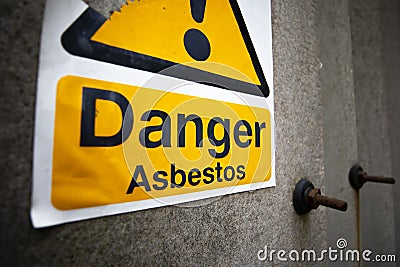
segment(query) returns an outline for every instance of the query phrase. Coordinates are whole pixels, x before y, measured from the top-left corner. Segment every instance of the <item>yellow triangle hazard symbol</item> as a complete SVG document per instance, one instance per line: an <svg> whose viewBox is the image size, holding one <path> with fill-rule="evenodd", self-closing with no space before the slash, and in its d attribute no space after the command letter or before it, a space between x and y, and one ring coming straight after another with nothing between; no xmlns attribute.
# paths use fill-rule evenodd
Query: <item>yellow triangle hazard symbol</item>
<svg viewBox="0 0 400 267"><path fill-rule="evenodd" d="M63 35L62 42L65 49L72 54L156 73L175 65L181 65L183 70L171 75L180 78L197 82L203 80L212 85L214 83L220 87L249 94L269 96L269 89L238 5L236 0L137 0L133 2L129 1L118 11L114 12L108 20L90 7L77 19ZM202 62L211 64L190 64L196 62Z"/></svg>

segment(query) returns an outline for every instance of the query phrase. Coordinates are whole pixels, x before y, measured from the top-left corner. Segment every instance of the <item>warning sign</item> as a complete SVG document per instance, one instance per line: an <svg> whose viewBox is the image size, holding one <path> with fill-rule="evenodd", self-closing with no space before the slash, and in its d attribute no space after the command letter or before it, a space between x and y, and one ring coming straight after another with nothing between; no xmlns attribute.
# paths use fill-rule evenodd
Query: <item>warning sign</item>
<svg viewBox="0 0 400 267"><path fill-rule="evenodd" d="M252 2L208 0L129 1L107 19L78 0L48 0L44 20L38 86L34 152L33 188L31 217L35 228L90 218L181 203L201 199L275 186L274 159L274 140L270 3L262 0Z"/></svg>

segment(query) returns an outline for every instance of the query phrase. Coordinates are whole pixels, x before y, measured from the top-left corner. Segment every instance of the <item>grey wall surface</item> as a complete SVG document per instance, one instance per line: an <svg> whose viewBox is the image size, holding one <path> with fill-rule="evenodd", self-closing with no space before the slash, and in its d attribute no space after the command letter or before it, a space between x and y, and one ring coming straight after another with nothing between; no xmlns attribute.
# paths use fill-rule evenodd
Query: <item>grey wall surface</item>
<svg viewBox="0 0 400 267"><path fill-rule="evenodd" d="M321 84L323 100L324 156L325 184L325 194L341 199L345 199L348 203L348 211L344 213L331 209L327 209L327 226L328 242L331 247L336 248L336 241L341 238L346 238L349 249L359 249L358 214L358 195L348 184L348 173L351 167L357 160L357 133L355 111L354 84L353 80L350 20L349 2L345 0L335 0L333 1L320 1L320 19L319 30L320 38ZM354 266L354 262L336 262L336 266Z"/></svg>
<svg viewBox="0 0 400 267"><path fill-rule="evenodd" d="M382 36L383 61L384 69L384 76L387 113L388 127L390 142L391 164L393 177L397 178L397 182L394 186L393 191L394 195L395 223L395 232L396 254L399 258L400 252L400 180L400 141L399 137L400 127L400 107L399 103L400 97L400 79L399 75L400 71L400 37L399 33L400 25L400 1L392 0L380 2L381 20L383 29Z"/></svg>
<svg viewBox="0 0 400 267"><path fill-rule="evenodd" d="M317 186L324 186L321 108L322 99L319 83L318 39L317 34L317 10L315 1L272 1L275 94L276 100L276 163L277 187L268 189L226 196L208 205L193 208L167 207L90 220L37 230L33 230L29 217L31 181L32 140L38 53L44 1L11 1L1 7L1 87L0 94L1 150L0 210L1 248L0 261L3 266L111 265L115 266L134 265L258 265L257 252L266 245L272 249L326 249L326 209L320 209L302 217L297 216L292 207L292 191L297 180L301 177L310 177ZM91 1L93 5L112 10L114 6L106 6L107 2Z"/></svg>
<svg viewBox="0 0 400 267"><path fill-rule="evenodd" d="M326 193L349 201L349 209L343 216L330 209L327 213L328 243L333 246L336 239L343 237L348 241L348 248L369 249L376 254L395 254L395 216L399 216L393 206L397 203L393 196L393 186L367 183L358 193L348 186L348 171L355 162L361 163L365 170L372 174L398 177L392 166L398 165L398 134L400 130L398 119L399 112L397 104L399 100L398 87L400 81L398 74L400 69L398 57L400 45L398 32L400 8L398 0L372 1L354 1L321 1L320 23L321 57L321 84L323 95L324 149L324 159L326 186ZM344 266L344 262L337 262L330 265ZM350 266L355 263L345 263ZM377 265L373 261L370 265Z"/></svg>
<svg viewBox="0 0 400 267"><path fill-rule="evenodd" d="M395 56L391 51L385 51L384 46L390 45L393 40L388 40L388 45L383 42L383 34L396 25L382 25L383 18L391 16L387 12L383 13L382 6L383 2L388 3L398 1L352 0L350 6L351 14L352 46L357 127L358 145L358 159L365 171L372 175L392 176L392 162L389 129L389 123L387 101L390 96L385 94L386 83L385 78L388 67L384 61L384 54ZM367 183L360 191L361 244L364 249L368 248L376 253L386 254L395 252L395 216L393 192L393 186L383 184Z"/></svg>

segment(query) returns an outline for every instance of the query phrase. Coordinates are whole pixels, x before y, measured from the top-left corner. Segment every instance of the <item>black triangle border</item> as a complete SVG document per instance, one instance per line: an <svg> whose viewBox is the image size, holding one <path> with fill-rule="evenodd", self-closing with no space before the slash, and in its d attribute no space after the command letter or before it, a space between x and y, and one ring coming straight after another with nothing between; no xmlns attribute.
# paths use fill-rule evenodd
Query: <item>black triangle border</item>
<svg viewBox="0 0 400 267"><path fill-rule="evenodd" d="M205 84L252 95L268 97L270 93L269 88L245 23L238 4L236 0L229 0L230 4L251 59L255 70L261 85L256 85L220 75L190 67L169 61L143 54L114 47L91 40L91 38L97 31L107 20L105 17L93 9L88 7L80 16L63 34L61 38L61 42L65 50L70 54L91 59L154 73L158 73L170 67L175 66L173 73L161 73L164 75L199 83Z"/></svg>

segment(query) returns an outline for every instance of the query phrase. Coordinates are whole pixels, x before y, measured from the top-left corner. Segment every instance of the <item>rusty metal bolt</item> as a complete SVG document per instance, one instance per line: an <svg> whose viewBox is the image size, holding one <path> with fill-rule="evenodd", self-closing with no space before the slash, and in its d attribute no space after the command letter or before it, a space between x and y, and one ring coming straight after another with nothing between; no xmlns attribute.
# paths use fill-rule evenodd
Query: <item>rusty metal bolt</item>
<svg viewBox="0 0 400 267"><path fill-rule="evenodd" d="M317 209L320 205L338 210L342 211L346 211L347 209L347 202L337 199L328 197L321 195L321 193L320 189L315 188L311 190L310 190L307 196L307 205L309 205L313 209Z"/></svg>
<svg viewBox="0 0 400 267"><path fill-rule="evenodd" d="M295 211L300 215L307 213L313 209L317 209L320 205L342 211L347 211L347 202L337 199L321 195L320 189L314 187L314 185L308 180L303 178L299 180L299 181L296 185L293 196L293 203Z"/></svg>
<svg viewBox="0 0 400 267"><path fill-rule="evenodd" d="M350 170L349 175L349 181L351 185L354 189L358 190L367 182L384 183L389 184L393 184L395 183L395 179L390 177L374 176L367 175L367 173L363 171L363 170L359 164L355 164Z"/></svg>

